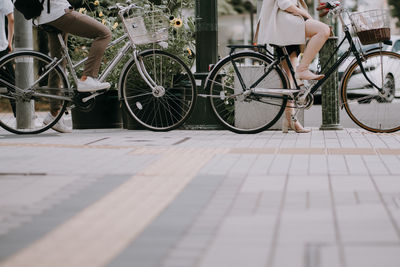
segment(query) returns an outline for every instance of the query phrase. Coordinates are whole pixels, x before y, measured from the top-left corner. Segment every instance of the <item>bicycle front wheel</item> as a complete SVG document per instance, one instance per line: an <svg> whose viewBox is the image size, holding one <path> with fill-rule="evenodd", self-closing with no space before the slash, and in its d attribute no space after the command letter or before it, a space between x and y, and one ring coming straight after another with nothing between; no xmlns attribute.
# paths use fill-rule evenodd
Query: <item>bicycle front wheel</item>
<svg viewBox="0 0 400 267"><path fill-rule="evenodd" d="M227 129L237 133L256 133L269 128L274 125L281 116L286 106L287 100L287 96L281 95L256 95L251 93L250 95L243 95L244 89L248 89L254 84L258 88L280 89L287 88L287 80L281 69L276 66L272 66L272 60L260 53L243 51L224 58L213 70L208 81L207 88L211 95L210 99L211 107L217 118ZM241 81L242 79L245 88L243 88Z"/></svg>
<svg viewBox="0 0 400 267"><path fill-rule="evenodd" d="M155 131L165 131L175 129L182 125L192 112L197 97L195 80L190 70L182 60L175 56L166 52L159 50L148 50L139 54L140 59L143 63L144 69L157 85L156 90L152 90L148 84L143 80L133 59L127 65L121 77L121 89L124 105L137 122L148 129Z"/></svg>
<svg viewBox="0 0 400 267"><path fill-rule="evenodd" d="M66 108L67 102L61 98L68 96L68 83L64 73L59 66L54 66L50 58L38 52L32 51L19 51L10 54L3 58L0 63L0 126L9 131L18 134L34 134L42 132L53 126L61 118Z"/></svg>
<svg viewBox="0 0 400 267"><path fill-rule="evenodd" d="M400 130L400 55L392 52L384 51L377 51L366 54L363 63L364 68L369 79L378 87L383 89L382 92L371 85L363 74L359 65L357 62L353 63L344 74L341 87L341 93L344 107L350 118L359 126L371 132L384 133L388 133Z"/></svg>

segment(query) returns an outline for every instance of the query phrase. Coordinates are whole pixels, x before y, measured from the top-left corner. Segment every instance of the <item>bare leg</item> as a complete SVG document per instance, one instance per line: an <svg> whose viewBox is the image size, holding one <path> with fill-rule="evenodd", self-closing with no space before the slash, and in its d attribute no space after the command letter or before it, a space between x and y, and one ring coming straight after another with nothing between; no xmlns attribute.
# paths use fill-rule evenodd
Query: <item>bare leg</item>
<svg viewBox="0 0 400 267"><path fill-rule="evenodd" d="M322 79L325 75L318 75L314 74L308 70L310 64L324 44L329 37L330 33L330 29L328 25L313 19L310 19L306 21L305 31L306 29L306 37L310 39L308 43L304 52L303 57L299 65L296 70L296 77L303 80L317 80Z"/></svg>
<svg viewBox="0 0 400 267"><path fill-rule="evenodd" d="M311 131L308 129L303 128L303 127L298 120L297 122L297 120L293 122L291 117L294 112L294 105L293 101L288 101L287 106L285 109L285 120L282 127L283 132L287 132L288 128L288 127L299 133L307 133ZM287 74L289 79L290 84L290 88L294 88L294 80L289 68L286 62L282 62L282 66L284 70ZM295 52L293 52L290 56L290 60L293 67L297 66L297 57Z"/></svg>

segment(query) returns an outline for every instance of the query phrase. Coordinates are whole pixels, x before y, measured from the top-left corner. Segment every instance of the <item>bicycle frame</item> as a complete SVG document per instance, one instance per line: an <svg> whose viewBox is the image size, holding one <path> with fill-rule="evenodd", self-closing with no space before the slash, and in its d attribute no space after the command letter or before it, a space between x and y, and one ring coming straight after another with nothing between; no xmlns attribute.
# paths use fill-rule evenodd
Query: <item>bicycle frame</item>
<svg viewBox="0 0 400 267"><path fill-rule="evenodd" d="M111 73L113 69L120 61L124 57L131 46L131 44L129 41L121 48L120 48L109 64L107 66L101 73L99 76L99 81L103 82ZM67 61L67 63L70 70L75 83L76 85L78 82L78 80L75 69L77 68L87 61L87 57L75 64L73 64L72 60L68 52L68 48L65 43L61 34L58 34L58 38L62 48L63 52L63 57L59 60L60 64L65 58ZM128 35L125 33L124 35L111 42L106 48L106 51L113 46L118 44L128 39ZM91 99L95 97L104 93L105 92L95 92L89 96L82 99L83 102L86 102Z"/></svg>
<svg viewBox="0 0 400 267"><path fill-rule="evenodd" d="M370 84L382 93L382 88L373 83L367 75L362 62L363 56L357 49L349 30L348 26L346 26L341 15L338 16L343 26L343 31L345 35L333 53L331 54L327 64L332 60L334 56L347 39L349 47L345 53L324 73L325 77L313 85L308 93L314 94L351 54L353 54L360 68L363 75ZM267 50L265 46L245 46L231 46L231 52L229 55L230 59L235 48L262 48L266 50L269 55L267 55L272 61L265 73L260 78L247 88L243 81L243 80L235 62L231 58L231 62L234 68L235 72L242 87L243 91L257 88L256 87L274 68L280 68L279 64L284 61L287 63L292 77L295 77L295 72L285 47L283 47L284 54L278 58L273 58L272 53ZM272 89L278 93L291 96L295 93L300 91L300 87L297 83L296 79L293 80L297 89ZM265 92L261 89L262 90L254 90L253 94L258 96L279 97L275 94L271 95ZM326 67L326 65L322 67L321 74Z"/></svg>
<svg viewBox="0 0 400 267"><path fill-rule="evenodd" d="M23 90L5 81L2 81L15 90L15 94L21 93L21 95L26 94L26 90L29 90L31 94L41 97L46 97L59 100L72 101L72 97L52 95L34 92L30 89L38 83L55 68L61 64L65 59L75 84L75 86L78 82L78 78L75 70L89 59L87 57L74 64L69 54L68 49L64 41L62 34L58 33L57 36L61 46L62 52L62 58L54 58L48 66L47 70L36 80L30 85L28 89ZM133 54L136 65L139 72L144 81L154 90L157 86L156 82L153 80L147 72L143 62L138 58L139 53L135 45L130 42L126 32L124 35L111 42L106 48L106 50L124 41L129 40L119 50L99 76L99 81L103 82L111 73L114 68L126 54L131 47L133 50ZM95 92L81 100L86 102L95 97L104 93L104 91L99 92ZM119 96L121 95L119 91ZM69 83L68 86L70 88Z"/></svg>
<svg viewBox="0 0 400 267"><path fill-rule="evenodd" d="M113 46L118 44L123 41L128 40L124 46L118 50L117 54L114 57L104 70L103 70L99 76L99 81L102 82L109 76L114 68L126 54L131 47L133 50L133 57L139 73L142 78L149 86L153 90L155 90L157 86L156 82L151 78L146 69L143 62L139 58L139 52L136 48L136 46L129 41L128 33L125 33L124 35L111 42L107 47L106 50ZM63 49L64 55L61 61L66 58L76 85L78 80L76 74L75 69L87 61L87 57L80 61L74 65L69 55L67 46L66 46L61 34L59 34L58 37ZM83 103L103 93L96 92L90 96L82 99ZM121 94L119 91L119 98L121 101Z"/></svg>

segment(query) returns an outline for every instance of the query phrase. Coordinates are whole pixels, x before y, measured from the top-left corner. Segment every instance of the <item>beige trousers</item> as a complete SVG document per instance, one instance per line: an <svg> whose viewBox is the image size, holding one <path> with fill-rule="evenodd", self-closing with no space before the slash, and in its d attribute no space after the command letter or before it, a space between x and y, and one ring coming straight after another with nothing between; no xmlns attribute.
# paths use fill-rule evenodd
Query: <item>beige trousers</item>
<svg viewBox="0 0 400 267"><path fill-rule="evenodd" d="M66 14L54 21L47 23L50 25L64 32L66 38L69 33L77 36L94 39L88 55L88 59L85 63L83 74L85 76L96 78L98 75L101 63L105 50L111 39L111 31L104 25L93 18L75 11L69 9L66 10ZM52 57L61 57L61 48L56 33L50 33L49 38L50 52Z"/></svg>

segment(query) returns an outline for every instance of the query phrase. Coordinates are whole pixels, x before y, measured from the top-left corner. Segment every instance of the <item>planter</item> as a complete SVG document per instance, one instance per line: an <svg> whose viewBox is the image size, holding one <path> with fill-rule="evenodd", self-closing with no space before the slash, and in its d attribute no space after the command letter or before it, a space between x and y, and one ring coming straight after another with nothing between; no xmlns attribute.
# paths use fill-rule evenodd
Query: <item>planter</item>
<svg viewBox="0 0 400 267"><path fill-rule="evenodd" d="M141 130L146 129L146 128L139 124L132 116L127 109L123 103L121 103L121 111L122 115L123 127L124 129L133 130Z"/></svg>
<svg viewBox="0 0 400 267"><path fill-rule="evenodd" d="M72 110L73 129L90 129L113 128L122 128L122 118L121 113L120 102L118 99L118 94L117 90L110 90L104 94L96 97L94 107L91 111L87 112L82 111L77 108Z"/></svg>

